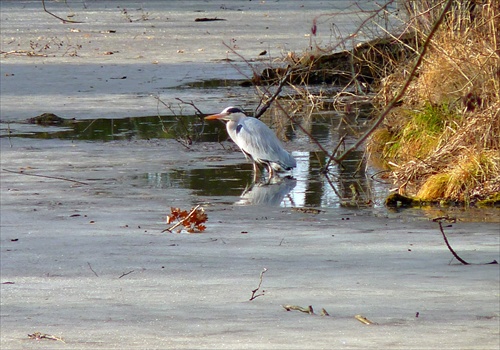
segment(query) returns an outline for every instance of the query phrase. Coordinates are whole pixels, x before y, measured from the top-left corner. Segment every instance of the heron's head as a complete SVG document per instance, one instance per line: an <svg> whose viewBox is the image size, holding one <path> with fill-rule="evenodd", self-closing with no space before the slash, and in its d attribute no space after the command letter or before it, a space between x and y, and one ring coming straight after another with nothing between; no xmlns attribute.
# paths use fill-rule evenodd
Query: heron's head
<svg viewBox="0 0 500 350"><path fill-rule="evenodd" d="M226 107L222 112L212 115L210 115L204 118L207 120L214 120L216 119L230 121L236 121L242 117L246 117L245 116L244 112L240 109L236 107Z"/></svg>

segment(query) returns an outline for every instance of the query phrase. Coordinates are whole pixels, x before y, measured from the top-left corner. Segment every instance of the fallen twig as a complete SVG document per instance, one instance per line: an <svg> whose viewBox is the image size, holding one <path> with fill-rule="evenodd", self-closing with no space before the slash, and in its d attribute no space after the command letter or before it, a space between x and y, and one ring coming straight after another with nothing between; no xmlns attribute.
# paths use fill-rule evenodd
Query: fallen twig
<svg viewBox="0 0 500 350"><path fill-rule="evenodd" d="M444 243L446 243L446 245L455 258L463 264L466 265L470 265L469 263L460 257L458 255L453 249L448 241L448 239L445 234L443 229L443 225L441 222L441 220L432 220L437 222L439 225L439 231L440 229L442 236L443 234Z"/></svg>
<svg viewBox="0 0 500 350"><path fill-rule="evenodd" d="M98 275L93 269L90 263L91 262L87 262L88 265L90 269L96 276L96 277L100 277Z"/></svg>
<svg viewBox="0 0 500 350"><path fill-rule="evenodd" d="M134 270L131 270L131 271L124 273L118 277L119 279L134 272Z"/></svg>
<svg viewBox="0 0 500 350"><path fill-rule="evenodd" d="M157 104L158 118L162 126L162 131L167 134L170 132L166 129L166 128L160 115L159 109L159 105L160 103L168 109L173 112L171 106L163 101L164 100L161 100L159 96L152 96L157 100ZM176 137L175 140L183 146L187 148L188 149L190 149L188 145L184 142L183 142ZM175 116L175 111L174 114Z"/></svg>
<svg viewBox="0 0 500 350"><path fill-rule="evenodd" d="M375 324L377 323L373 322L362 315L355 315L354 318L362 323L366 325L370 325Z"/></svg>
<svg viewBox="0 0 500 350"><path fill-rule="evenodd" d="M313 315L314 313L313 307L310 304L307 308L296 305L290 305L286 304L288 305L282 305L282 306L286 311L290 311L294 310ZM324 310L323 308L322 310ZM328 314L327 312L326 314ZM326 310L325 311L326 313Z"/></svg>
<svg viewBox="0 0 500 350"><path fill-rule="evenodd" d="M264 291L260 294L256 294L257 292L260 288L263 281L263 275L267 270L267 268L264 268L260 274L260 278L258 286L256 289L252 290L252 294L250 299L249 300L251 301L255 299L260 296L262 296L264 295Z"/></svg>
<svg viewBox="0 0 500 350"><path fill-rule="evenodd" d="M320 316L330 316L330 314L325 310L327 309L322 308L320 314Z"/></svg>
<svg viewBox="0 0 500 350"><path fill-rule="evenodd" d="M219 18L215 17L216 18L208 18L205 17L201 18L197 18L196 17L195 22L200 22L217 21L226 21L226 19Z"/></svg>
<svg viewBox="0 0 500 350"><path fill-rule="evenodd" d="M438 217L440 218L435 218L431 221L438 222L440 230L442 234L444 240L448 248L455 258L460 262L465 265L471 264L467 262L458 256L458 255L453 249L449 243L442 226L442 221L445 220L450 220L450 218L444 217ZM453 222L457 221L456 220L455 218Z"/></svg>
<svg viewBox="0 0 500 350"><path fill-rule="evenodd" d="M304 307L296 305L284 304L286 305L280 305L287 311L291 311L293 310L298 311L312 315L316 315L312 306L312 305L307 306L309 307ZM322 308L319 315L322 316L330 316L330 314L325 310L327 309Z"/></svg>
<svg viewBox="0 0 500 350"><path fill-rule="evenodd" d="M456 222L456 218L451 218L447 216L441 216L443 217L439 217L432 219L433 222L437 222L439 226L441 232L446 245L454 257L460 262L465 265L469 265L471 264L467 262L458 256L458 255L453 249L449 243L449 242L446 236L442 225L442 221ZM485 263L486 264L497 264L499 263L495 260L491 261L493 262Z"/></svg>
<svg viewBox="0 0 500 350"><path fill-rule="evenodd" d="M159 106L160 103L165 107L172 112L183 128L185 133L185 141L180 136L175 138L175 140L188 149L190 149L189 145L191 145L193 141L191 136L190 131L186 126L182 120L177 115L170 105L161 100L159 96L153 96L157 101ZM195 109L195 115L200 118L201 125L201 129L196 130L195 140L194 141L198 141L203 133L206 125L204 118L207 114L202 112L195 104L194 102L190 101L190 102L182 100L181 98L174 98L183 104L189 105ZM162 126L162 130L166 133L170 132L167 131L160 116L159 110L157 106L158 112L158 117Z"/></svg>
<svg viewBox="0 0 500 350"><path fill-rule="evenodd" d="M53 176L44 175L36 174L32 174L26 173L22 171L15 171L6 169L2 169L2 171L4 171L17 174L31 176L46 178L67 181L84 185L90 185L87 183L83 182L66 178Z"/></svg>
<svg viewBox="0 0 500 350"><path fill-rule="evenodd" d="M340 147L344 142L345 138L347 135L348 134L344 134L338 141L336 146L331 153L327 162L323 169L324 172L327 172L332 161L334 160L335 156L335 155Z"/></svg>
<svg viewBox="0 0 500 350"><path fill-rule="evenodd" d="M66 342L60 337L57 337L53 335L45 334L40 333L42 332L36 332L32 334L28 334L28 337L31 339L41 340L42 339L46 339L60 341L64 343Z"/></svg>
<svg viewBox="0 0 500 350"><path fill-rule="evenodd" d="M45 4L45 0L42 0L42 4L44 12L45 12L54 17L60 20L64 23L85 23L83 22L77 21L65 19L58 16L47 10Z"/></svg>
<svg viewBox="0 0 500 350"><path fill-rule="evenodd" d="M43 54L35 53L34 51L22 50L12 50L10 51L0 51L1 54L8 55L30 56L47 57L47 54Z"/></svg>

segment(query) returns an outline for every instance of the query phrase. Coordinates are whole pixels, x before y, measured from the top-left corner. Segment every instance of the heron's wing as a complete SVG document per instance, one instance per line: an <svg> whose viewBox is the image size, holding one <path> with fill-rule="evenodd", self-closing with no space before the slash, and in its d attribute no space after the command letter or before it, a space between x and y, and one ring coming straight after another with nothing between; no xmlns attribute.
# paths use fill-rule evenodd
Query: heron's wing
<svg viewBox="0 0 500 350"><path fill-rule="evenodd" d="M233 140L243 151L251 156L256 162L271 162L279 164L283 169L288 169L296 166L295 159L285 150L273 131L269 127L259 120L251 117L241 119L237 122L233 122L232 125L228 125L228 130L230 135Z"/></svg>

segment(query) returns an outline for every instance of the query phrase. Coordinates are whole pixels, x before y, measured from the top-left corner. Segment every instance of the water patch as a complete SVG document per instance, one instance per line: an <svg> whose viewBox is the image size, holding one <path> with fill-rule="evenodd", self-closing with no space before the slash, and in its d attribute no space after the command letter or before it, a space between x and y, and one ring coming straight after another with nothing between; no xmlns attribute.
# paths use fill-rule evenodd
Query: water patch
<svg viewBox="0 0 500 350"><path fill-rule="evenodd" d="M266 172L262 173L257 182L253 182L253 166L248 162L215 166L184 169L174 169L168 172L158 173L148 173L142 176L147 186L163 189L172 188L188 188L201 200L217 201L217 199L239 205L254 205L296 207L342 207L351 209L381 207L387 190L387 184L376 180L372 175L366 173L366 165L362 159L362 152L355 151L350 159L346 160L342 166L334 166L326 177L321 171L321 167L326 163L328 156L321 152L292 152L297 161L297 168L290 172L281 175L269 181Z"/></svg>
<svg viewBox="0 0 500 350"><path fill-rule="evenodd" d="M186 83L182 85L172 88L173 89L213 89L233 87L249 87L249 80L221 79L209 79L207 80L203 80Z"/></svg>
<svg viewBox="0 0 500 350"><path fill-rule="evenodd" d="M198 115L167 116L144 116L115 119L102 118L90 120L59 119L57 123L38 123L32 119L22 123L0 122L0 138L8 137L13 138L17 137L41 139L55 139L93 141L104 141L155 139L179 139L189 144L193 142L215 142L226 141L228 137L223 124L219 122L208 122ZM285 116L265 116L261 119L272 127L283 138L293 141L302 139L306 142L311 142L307 138L311 137L327 147L338 141L341 134L347 136L347 141L351 138L356 138L359 132L364 130L368 114L348 115L332 110L313 114L305 118L301 116L295 117L293 125ZM309 135L305 134L304 129Z"/></svg>
<svg viewBox="0 0 500 350"><path fill-rule="evenodd" d="M191 142L196 141L219 141L222 136L220 125L205 122L202 117L191 115L187 116L147 116L116 119L72 120L67 119L57 125L45 125L33 123L10 123L4 122L0 123L0 137L18 137L42 139L58 139L71 140L94 141L136 140L145 139L172 139L181 138Z"/></svg>
<svg viewBox="0 0 500 350"><path fill-rule="evenodd" d="M340 164L331 164L326 175L324 169L328 161L328 154L318 151L311 138L316 140L330 152L342 138L346 148L366 129L367 119L366 115L341 113L333 110L314 113L307 117L297 116L292 124L287 117L274 111L265 115L262 120L272 127L280 137L290 140L286 147L295 150L293 154L297 161L297 168L281 177L268 182L265 176L256 183L253 182L253 165L241 155L241 162L234 164L219 164L201 159L188 167L180 165L169 171L158 173L146 173L143 177L143 185L164 189L172 187L189 189L197 196L212 201L223 201L241 205L246 204L298 207L330 207L361 208L381 206L387 190L387 185L377 181L372 177L363 155L363 151L354 151ZM23 137L45 139L63 139L106 142L106 141L152 139L176 139L182 141L187 147L196 142L220 142L228 140L224 124L220 122L207 122L199 115L183 116L148 116L122 119L64 120L56 125L44 125L29 123L2 123L2 137Z"/></svg>

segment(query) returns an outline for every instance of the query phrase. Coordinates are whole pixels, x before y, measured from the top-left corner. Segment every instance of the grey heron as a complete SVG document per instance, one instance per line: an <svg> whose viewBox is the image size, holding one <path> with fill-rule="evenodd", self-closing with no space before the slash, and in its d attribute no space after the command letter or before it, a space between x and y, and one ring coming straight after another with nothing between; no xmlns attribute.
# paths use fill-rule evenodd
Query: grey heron
<svg viewBox="0 0 500 350"><path fill-rule="evenodd" d="M208 120L214 120L216 119L226 121L226 125L227 131L230 137L242 151L246 157L253 161L254 171L254 176L256 176L259 164L266 166L269 173L269 179L275 175L274 171L287 171L296 167L296 161L292 155L284 149L281 143L273 131L264 123L256 118L246 116L239 108L230 106L226 108L220 113L204 117Z"/></svg>

